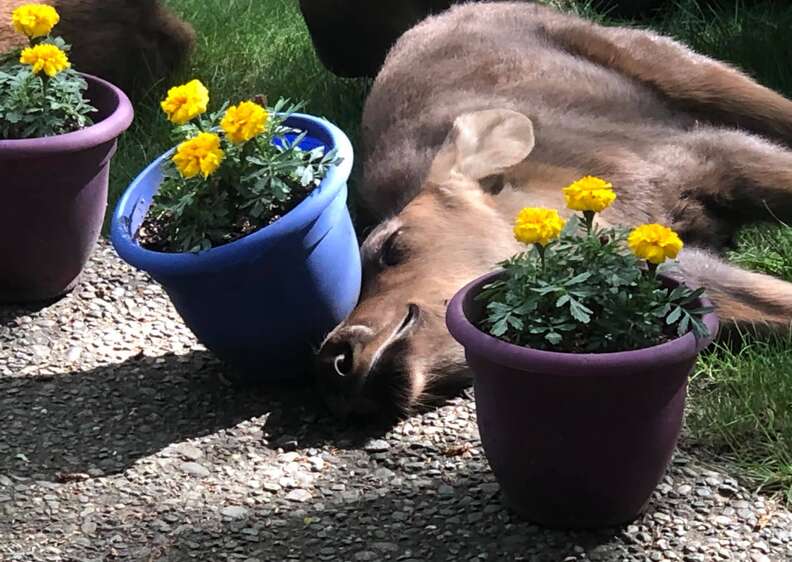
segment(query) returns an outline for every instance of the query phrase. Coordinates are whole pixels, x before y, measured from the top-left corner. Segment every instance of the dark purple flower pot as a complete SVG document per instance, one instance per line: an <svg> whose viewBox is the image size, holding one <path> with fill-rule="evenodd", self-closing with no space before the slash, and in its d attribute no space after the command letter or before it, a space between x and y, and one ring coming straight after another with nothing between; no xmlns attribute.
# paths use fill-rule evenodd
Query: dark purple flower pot
<svg viewBox="0 0 792 562"><path fill-rule="evenodd" d="M132 106L124 93L113 85L96 77L85 75L89 86L87 97L99 111L94 116L95 125L72 133L44 138L17 140L0 140L0 192L2 196L0 207L0 302L27 302L47 300L60 296L73 288L101 232L107 201L109 163L116 149L116 139L131 124L133 116Z"/></svg>
<svg viewBox="0 0 792 562"><path fill-rule="evenodd" d="M697 341L692 333L660 345L636 351L598 354L572 354L541 351L510 344L484 333L475 326L484 313L483 303L474 300L482 287L503 273L493 272L474 281L457 293L448 306L446 321L452 336L465 347L466 358L474 374L478 424L486 456L503 490L506 502L517 512L532 521L550 527L573 529L616 526L632 520L644 509L670 461L681 428L688 376L700 351L712 341L712 337ZM704 320L714 338L718 327L717 317L711 313Z"/></svg>

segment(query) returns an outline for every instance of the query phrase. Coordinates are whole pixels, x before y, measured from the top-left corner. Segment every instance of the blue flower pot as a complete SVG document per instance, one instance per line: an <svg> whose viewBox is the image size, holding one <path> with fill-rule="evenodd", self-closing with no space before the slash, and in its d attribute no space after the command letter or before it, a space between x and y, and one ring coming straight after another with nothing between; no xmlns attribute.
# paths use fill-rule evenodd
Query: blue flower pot
<svg viewBox="0 0 792 562"><path fill-rule="evenodd" d="M272 224L231 243L196 253L164 253L143 249L136 239L136 234L160 185L162 162L171 152L161 155L135 179L119 201L111 222L111 240L120 257L131 265L146 272L163 287L186 324L203 344L233 369L233 376L242 382L261 382L297 379L309 370L314 353L324 336L350 313L360 296L361 266L358 244L346 203L347 183L353 160L352 144L341 130L326 121L306 115L294 114L285 122L289 126L308 133L300 146L307 150L323 144L328 151L335 148L344 161L329 170L321 184L295 208Z"/></svg>

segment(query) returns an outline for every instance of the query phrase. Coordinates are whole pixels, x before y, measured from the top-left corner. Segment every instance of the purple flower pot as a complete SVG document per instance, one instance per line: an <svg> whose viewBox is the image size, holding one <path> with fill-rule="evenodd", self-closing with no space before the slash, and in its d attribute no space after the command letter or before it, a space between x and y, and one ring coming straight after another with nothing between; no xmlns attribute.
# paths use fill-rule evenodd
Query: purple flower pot
<svg viewBox="0 0 792 562"><path fill-rule="evenodd" d="M131 124L133 116L132 106L124 93L113 85L96 77L85 75L89 86L87 97L99 111L93 116L95 124L79 131L51 137L20 140L0 140L0 191L3 200L0 206L0 302L27 302L49 300L64 294L73 288L100 234L107 203L109 163L116 149L116 139Z"/></svg>
<svg viewBox="0 0 792 562"><path fill-rule="evenodd" d="M485 452L509 506L528 519L549 527L575 529L617 526L632 520L644 509L670 461L682 425L687 379L699 352L711 342L718 329L718 319L712 312L703 319L713 336L697 341L692 333L652 348L617 353L583 354L549 352L513 345L482 332L476 325L484 312L484 304L475 300L482 287L503 274L495 272L476 279L457 293L448 306L446 321L452 336L463 345L474 379L478 424Z"/></svg>

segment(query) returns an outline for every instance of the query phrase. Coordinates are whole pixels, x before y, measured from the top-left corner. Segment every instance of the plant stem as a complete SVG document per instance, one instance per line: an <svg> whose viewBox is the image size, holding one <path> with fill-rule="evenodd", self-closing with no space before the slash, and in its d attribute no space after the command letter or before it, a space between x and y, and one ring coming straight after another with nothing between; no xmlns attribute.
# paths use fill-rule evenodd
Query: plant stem
<svg viewBox="0 0 792 562"><path fill-rule="evenodd" d="M584 216L587 233L589 235L591 234L593 227L595 212L591 211L584 211L583 214Z"/></svg>
<svg viewBox="0 0 792 562"><path fill-rule="evenodd" d="M540 257L541 265L543 275L546 271L545 252L545 247L540 244L535 244L536 249Z"/></svg>

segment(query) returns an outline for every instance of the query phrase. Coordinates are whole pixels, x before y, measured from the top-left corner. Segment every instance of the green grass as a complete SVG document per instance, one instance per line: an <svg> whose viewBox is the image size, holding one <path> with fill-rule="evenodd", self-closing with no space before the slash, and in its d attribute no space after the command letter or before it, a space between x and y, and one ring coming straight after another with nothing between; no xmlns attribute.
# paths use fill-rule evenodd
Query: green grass
<svg viewBox="0 0 792 562"><path fill-rule="evenodd" d="M770 227L763 225L744 229L738 240L739 249L729 255L730 260L740 266L772 275L792 282L792 228L785 226Z"/></svg>
<svg viewBox="0 0 792 562"><path fill-rule="evenodd" d="M743 345L736 350L721 346L700 361L691 384L691 397L688 418L689 433L693 441L709 450L713 455L732 464L745 481L757 489L780 494L788 505L792 505L792 335L759 339L749 334L743 334ZM792 281L792 228L781 225L772 227L763 225L745 229L741 234L737 250L728 254L731 261L749 269L759 271Z"/></svg>
<svg viewBox="0 0 792 562"><path fill-rule="evenodd" d="M195 26L200 42L190 67L167 84L159 84L136 105L137 120L122 140L113 164L111 202L117 198L129 182L148 162L168 147L168 127L157 106L167 87L197 76L209 86L215 100L236 100L263 93L273 100L281 96L306 100L308 112L325 116L343 128L356 142L362 104L368 85L366 81L338 79L325 70L317 60L294 0L171 0L167 2ZM781 493L792 503L792 338L760 341L746 335L746 343L739 352L720 348L702 359L692 382L688 422L688 442L693 442L734 465L742 479L758 489ZM691 0L679 0L674 8L644 24L675 37L704 53L725 60L753 75L762 83L792 96L792 76L788 64L792 57L792 43L786 37L792 26L792 9L779 2L753 3L748 8L738 1L716 12ZM747 229L740 239L740 245L730 258L741 265L792 280L792 228L779 225ZM574 9L583 15L605 19L580 1Z"/></svg>
<svg viewBox="0 0 792 562"><path fill-rule="evenodd" d="M744 481L757 490L779 493L788 504L792 504L792 352L792 337L782 337L760 340L746 335L744 345L737 351L720 346L700 360L691 384L690 404L687 421L690 439L710 452L713 457L731 464Z"/></svg>

